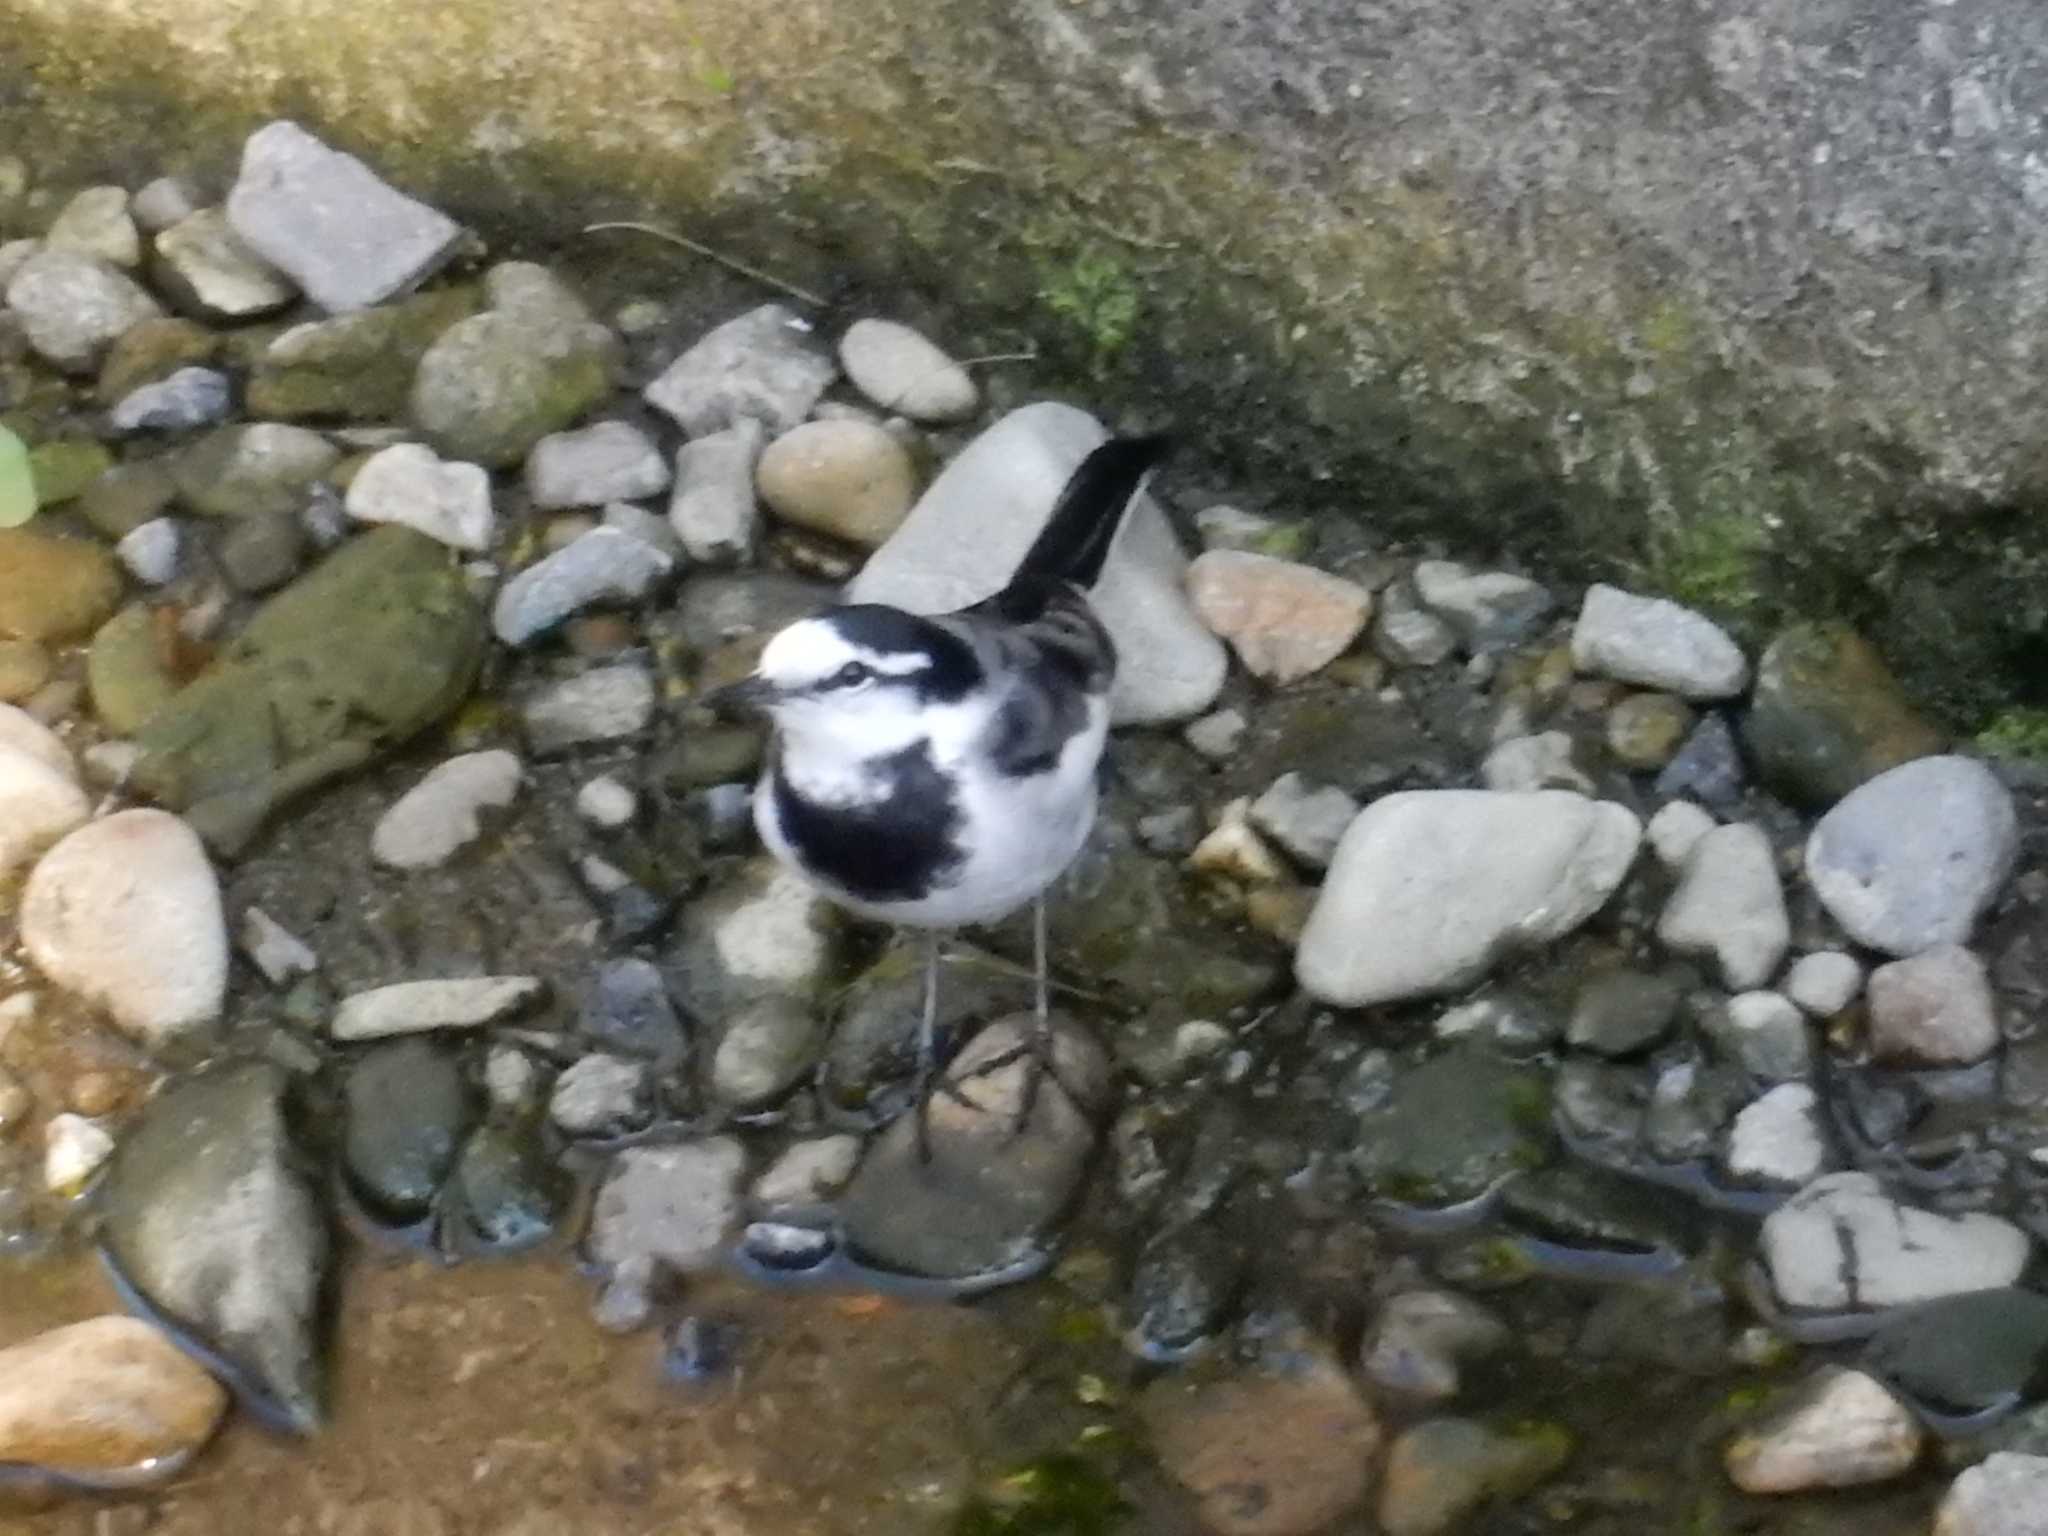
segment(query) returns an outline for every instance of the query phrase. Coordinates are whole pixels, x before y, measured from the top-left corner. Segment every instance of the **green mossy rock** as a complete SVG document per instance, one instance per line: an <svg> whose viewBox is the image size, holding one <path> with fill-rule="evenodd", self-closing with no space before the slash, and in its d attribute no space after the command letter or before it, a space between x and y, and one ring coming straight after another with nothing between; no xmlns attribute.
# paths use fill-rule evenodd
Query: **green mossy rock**
<svg viewBox="0 0 2048 1536"><path fill-rule="evenodd" d="M1388 1103L1363 1116L1353 1163L1375 1196L1421 1206L1445 1206L1478 1197L1508 1176L1538 1166L1547 1155L1548 1096L1542 1074L1518 1067L1478 1046L1463 1046L1439 1055L1401 1079Z"/></svg>
<svg viewBox="0 0 2048 1536"><path fill-rule="evenodd" d="M94 711L110 732L124 736L135 734L179 689L178 681L165 666L157 639L153 610L138 602L123 609L97 631L87 657L87 680Z"/></svg>
<svg viewBox="0 0 2048 1536"><path fill-rule="evenodd" d="M1764 781L1791 802L1810 809L1826 808L1872 777L1909 760L1943 751L1945 734L1918 712L1874 648L1846 624L1807 623L1783 631L1770 643L1760 659L1751 707L1741 727L1742 739Z"/></svg>
<svg viewBox="0 0 2048 1536"><path fill-rule="evenodd" d="M239 853L278 804L366 763L448 714L467 695L480 664L488 631L447 550L411 530L386 526L355 538L267 602L215 663L154 717L135 740L141 751L133 781L143 792L184 813L218 854Z"/></svg>
<svg viewBox="0 0 2048 1536"><path fill-rule="evenodd" d="M399 302L292 328L277 336L258 358L248 383L247 404L252 415L289 420L391 421L403 418L419 361L445 330L477 312L477 291L467 286L436 291Z"/></svg>

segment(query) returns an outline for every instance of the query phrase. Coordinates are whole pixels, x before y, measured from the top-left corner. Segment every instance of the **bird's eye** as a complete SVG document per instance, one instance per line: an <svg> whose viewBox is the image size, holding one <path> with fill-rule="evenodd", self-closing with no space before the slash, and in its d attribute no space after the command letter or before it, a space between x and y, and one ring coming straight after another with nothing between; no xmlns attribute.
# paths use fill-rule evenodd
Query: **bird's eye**
<svg viewBox="0 0 2048 1536"><path fill-rule="evenodd" d="M854 661L846 664L835 674L832 680L836 687L853 687L869 681L874 675L871 668L860 662Z"/></svg>

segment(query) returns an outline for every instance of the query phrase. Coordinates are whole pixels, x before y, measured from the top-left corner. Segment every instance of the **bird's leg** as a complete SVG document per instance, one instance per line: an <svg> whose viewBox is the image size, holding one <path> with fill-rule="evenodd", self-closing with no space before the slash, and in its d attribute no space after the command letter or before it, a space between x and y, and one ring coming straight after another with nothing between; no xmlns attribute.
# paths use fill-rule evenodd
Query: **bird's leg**
<svg viewBox="0 0 2048 1536"><path fill-rule="evenodd" d="M1021 1061L1025 1062L1025 1077L1011 1134L1020 1135L1033 1117L1042 1083L1049 1077L1077 1108L1085 1107L1088 1099L1060 1076L1051 1017L1046 905L1043 892L1033 903L1034 963L1034 1004L1032 1017L1024 1040L987 1058L962 1075L962 1080L986 1076ZM961 1098L956 1083L945 1087L950 1096Z"/></svg>
<svg viewBox="0 0 2048 1536"><path fill-rule="evenodd" d="M929 1127L929 1105L937 1073L936 1029L941 936L937 930L929 930L925 936L924 991L918 1036L915 1095L912 1107L915 1123L918 1155L921 1162L930 1163L932 1156Z"/></svg>

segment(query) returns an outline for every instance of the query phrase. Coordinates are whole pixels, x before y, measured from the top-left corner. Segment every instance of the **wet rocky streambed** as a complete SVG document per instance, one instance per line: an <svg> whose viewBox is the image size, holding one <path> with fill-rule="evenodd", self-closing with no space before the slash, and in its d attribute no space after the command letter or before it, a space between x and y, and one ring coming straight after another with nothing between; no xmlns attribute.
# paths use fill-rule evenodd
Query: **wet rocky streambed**
<svg viewBox="0 0 2048 1536"><path fill-rule="evenodd" d="M987 1533L2039 1532L2048 1497L2048 1041L2048 770L2024 752L1959 742L1922 714L1856 633L1816 620L1751 646L1651 591L1581 590L1374 539L1369 505L1352 525L1289 518L1284 484L1222 500L1171 464L1135 513L1098 596L1124 657L1100 829L1052 910L1062 1069L1025 1116L1022 1066L967 1076L1013 1041L1030 994L1026 926L965 935L948 956L942 1027L961 1094L932 1100L928 1163L906 1118L919 983L913 950L821 903L762 856L747 811L762 742L692 703L745 671L764 636L840 593L932 610L992 590L1104 425L1021 356L964 366L877 303L823 310L683 257L635 291L581 284L573 263L513 261L289 123L252 136L233 187L36 188L31 166L0 156L0 1526L100 1533Z"/></svg>

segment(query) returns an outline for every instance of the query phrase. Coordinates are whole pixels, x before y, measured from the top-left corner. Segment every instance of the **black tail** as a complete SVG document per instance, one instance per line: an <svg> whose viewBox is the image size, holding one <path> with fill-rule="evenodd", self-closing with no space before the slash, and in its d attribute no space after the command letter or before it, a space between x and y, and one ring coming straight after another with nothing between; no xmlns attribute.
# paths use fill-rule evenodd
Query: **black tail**
<svg viewBox="0 0 2048 1536"><path fill-rule="evenodd" d="M1144 475L1163 457L1169 444L1163 435L1112 438L1089 453L1065 485L1047 523L1018 566L1013 583L1042 578L1065 580L1085 588L1097 581L1127 509Z"/></svg>

